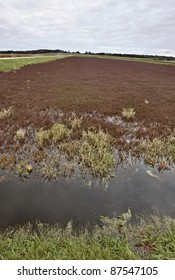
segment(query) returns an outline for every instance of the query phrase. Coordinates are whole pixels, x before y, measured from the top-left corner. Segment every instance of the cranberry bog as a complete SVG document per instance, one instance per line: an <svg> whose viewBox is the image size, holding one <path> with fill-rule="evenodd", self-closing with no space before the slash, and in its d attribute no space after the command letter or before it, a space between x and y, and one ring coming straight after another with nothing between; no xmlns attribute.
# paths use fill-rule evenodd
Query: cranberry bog
<svg viewBox="0 0 175 280"><path fill-rule="evenodd" d="M139 215L148 217L153 214L164 215L175 217L175 177L174 173L175 153L175 66L140 62L84 57L78 57L69 57L45 63L29 65L22 68L0 73L0 208L1 228L39 221L50 224L67 224L71 219L76 225L95 224L100 222L99 216L113 217L114 213L117 217L130 208L134 222Z"/></svg>

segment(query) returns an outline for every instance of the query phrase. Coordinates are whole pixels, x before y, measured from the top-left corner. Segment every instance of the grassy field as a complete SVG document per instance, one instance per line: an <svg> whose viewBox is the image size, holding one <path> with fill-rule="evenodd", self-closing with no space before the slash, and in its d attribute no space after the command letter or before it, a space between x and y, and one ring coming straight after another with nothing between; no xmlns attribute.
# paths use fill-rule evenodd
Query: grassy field
<svg viewBox="0 0 175 280"><path fill-rule="evenodd" d="M58 56L48 56L36 57L32 57L14 58L0 58L0 72L4 72L9 71L13 69L18 69L24 66L28 65L35 64L52 61L58 59L64 58L66 56L64 55L60 55Z"/></svg>
<svg viewBox="0 0 175 280"><path fill-rule="evenodd" d="M81 56L90 57L94 57L107 59L120 60L128 61L143 62L149 63L158 64L170 65L175 66L175 60L164 60L149 58L144 58L124 57L114 56L106 55L83 55Z"/></svg>
<svg viewBox="0 0 175 280"><path fill-rule="evenodd" d="M166 260L175 259L175 220L168 218L159 219L154 217L151 222L141 222L133 227L132 225L127 223L130 217L130 212L120 215L120 218L115 218L111 219L107 218L102 218L102 227L97 226L93 229L84 228L77 231L74 231L70 222L65 229L62 229L57 226L49 227L47 225L37 224L34 229L30 224L20 228L6 231L5 233L0 233L0 260L9 259L17 260L24 259L30 260L33 259L39 260L40 259L61 259L65 260L74 259L86 260L107 259L157 259L165 259Z"/></svg>

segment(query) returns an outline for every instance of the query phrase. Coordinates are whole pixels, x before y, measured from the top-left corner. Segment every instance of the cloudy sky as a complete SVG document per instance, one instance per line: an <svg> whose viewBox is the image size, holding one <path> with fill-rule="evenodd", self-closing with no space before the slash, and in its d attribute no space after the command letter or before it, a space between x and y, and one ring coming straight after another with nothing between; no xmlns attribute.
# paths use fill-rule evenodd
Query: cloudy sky
<svg viewBox="0 0 175 280"><path fill-rule="evenodd" d="M39 49L45 48L52 49L61 49L73 51L81 51L127 53L175 55L175 0L84 0L0 0L0 50L16 50Z"/></svg>

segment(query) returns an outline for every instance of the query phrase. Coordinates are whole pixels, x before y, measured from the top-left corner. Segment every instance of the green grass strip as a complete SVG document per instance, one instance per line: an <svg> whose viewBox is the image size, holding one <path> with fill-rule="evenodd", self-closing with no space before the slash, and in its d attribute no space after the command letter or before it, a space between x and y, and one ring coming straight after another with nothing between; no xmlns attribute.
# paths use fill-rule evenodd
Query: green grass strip
<svg viewBox="0 0 175 280"><path fill-rule="evenodd" d="M70 221L65 229L63 229L58 226L51 227L41 224L37 224L34 228L31 224L15 229L9 229L4 233L0 233L0 259L4 260L15 259L13 260L28 259L47 259L60 259L64 260L75 259L85 260L108 259L108 260L115 259L149 259L166 260L175 259L175 220L167 217L162 218L154 217L149 222L143 221L136 225L132 225L128 223L128 219L130 216L130 212L120 215L120 218L114 218L110 219L106 217L102 217L102 227L97 226L90 230L86 227L75 231Z"/></svg>
<svg viewBox="0 0 175 280"><path fill-rule="evenodd" d="M35 64L52 61L54 60L61 59L67 56L63 55L60 55L58 56L48 56L38 57L16 58L0 59L0 72L4 72L9 71L13 69L18 69L24 66L28 65Z"/></svg>

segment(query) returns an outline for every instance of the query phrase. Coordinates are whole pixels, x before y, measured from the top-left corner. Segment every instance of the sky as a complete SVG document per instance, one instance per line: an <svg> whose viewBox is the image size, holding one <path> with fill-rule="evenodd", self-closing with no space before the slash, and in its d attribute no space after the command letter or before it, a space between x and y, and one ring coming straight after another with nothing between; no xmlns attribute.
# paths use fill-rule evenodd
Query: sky
<svg viewBox="0 0 175 280"><path fill-rule="evenodd" d="M166 55L175 56L175 0L92 0L4 0L0 0L0 50L21 50L44 49L58 49L84 52L88 51L95 52L122 53L149 54Z"/></svg>

